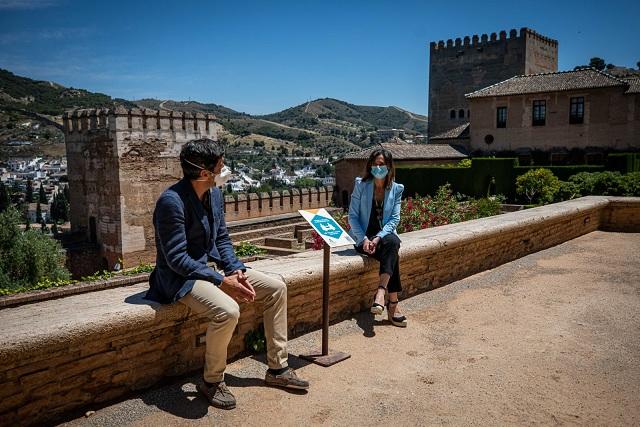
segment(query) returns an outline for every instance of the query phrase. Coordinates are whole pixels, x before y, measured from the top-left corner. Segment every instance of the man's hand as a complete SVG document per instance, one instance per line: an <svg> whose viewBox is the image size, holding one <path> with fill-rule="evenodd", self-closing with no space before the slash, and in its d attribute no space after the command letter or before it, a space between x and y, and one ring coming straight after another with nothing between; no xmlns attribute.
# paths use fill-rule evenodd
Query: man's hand
<svg viewBox="0 0 640 427"><path fill-rule="evenodd" d="M240 270L239 270L226 277L220 285L220 289L238 302L253 302L256 296L255 291L247 279L246 275Z"/></svg>

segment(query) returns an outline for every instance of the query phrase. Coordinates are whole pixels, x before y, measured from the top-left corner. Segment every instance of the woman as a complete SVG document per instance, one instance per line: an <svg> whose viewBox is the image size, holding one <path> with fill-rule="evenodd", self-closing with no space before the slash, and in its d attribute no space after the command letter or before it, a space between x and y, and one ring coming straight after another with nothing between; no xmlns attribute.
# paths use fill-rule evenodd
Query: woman
<svg viewBox="0 0 640 427"><path fill-rule="evenodd" d="M400 313L398 305L398 293L402 290L399 271L399 254L400 240L397 235L396 228L400 220L400 212L401 198L404 186L395 182L395 170L391 153L383 148L377 148L371 154L367 162L364 178L357 177L351 199L349 213L350 234L354 239L356 243L355 247L358 252L371 256L380 261L379 283L371 310L373 314L383 314L386 291L389 297L387 308L389 321L394 325L400 327L407 327L407 318Z"/></svg>

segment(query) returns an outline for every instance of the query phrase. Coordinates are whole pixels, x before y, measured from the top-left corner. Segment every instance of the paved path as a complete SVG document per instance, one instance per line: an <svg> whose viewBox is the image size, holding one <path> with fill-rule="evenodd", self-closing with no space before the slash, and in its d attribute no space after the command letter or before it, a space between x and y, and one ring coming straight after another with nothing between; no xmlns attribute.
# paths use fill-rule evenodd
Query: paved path
<svg viewBox="0 0 640 427"><path fill-rule="evenodd" d="M351 358L329 368L309 365L292 355L289 360L313 384L310 393L300 394L264 387L261 380L264 369L263 359L243 358L229 365L227 381L238 399L238 408L229 412L210 408L195 390L196 375L180 378L166 385L97 411L93 416L70 421L66 426L127 426L290 425L521 425L525 424L640 425L640 235L596 232L405 301L403 306L411 322L408 329L398 329L365 313L331 327L331 348L351 353ZM290 354L299 354L319 344L320 333L312 333L291 341Z"/></svg>

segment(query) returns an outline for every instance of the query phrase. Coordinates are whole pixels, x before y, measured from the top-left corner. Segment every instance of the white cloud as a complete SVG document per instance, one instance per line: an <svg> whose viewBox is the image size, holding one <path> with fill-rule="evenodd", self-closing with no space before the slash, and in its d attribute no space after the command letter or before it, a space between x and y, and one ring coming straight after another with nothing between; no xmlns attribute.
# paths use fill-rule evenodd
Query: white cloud
<svg viewBox="0 0 640 427"><path fill-rule="evenodd" d="M89 36L95 31L90 28L62 28L60 29L45 29L34 31L20 31L16 32L0 33L0 45L11 45L23 43L35 43L45 41L52 41L75 38L81 38Z"/></svg>
<svg viewBox="0 0 640 427"><path fill-rule="evenodd" d="M57 5L60 2L57 0L0 0L0 10L29 10L45 8Z"/></svg>

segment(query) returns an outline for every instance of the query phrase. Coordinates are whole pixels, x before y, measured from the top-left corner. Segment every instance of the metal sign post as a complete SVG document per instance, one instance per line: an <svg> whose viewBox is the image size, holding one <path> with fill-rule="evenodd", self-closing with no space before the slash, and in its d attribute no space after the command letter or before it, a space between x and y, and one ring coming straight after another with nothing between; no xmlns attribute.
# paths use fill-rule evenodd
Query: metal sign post
<svg viewBox="0 0 640 427"><path fill-rule="evenodd" d="M320 352L313 352L309 354L301 354L299 357L325 367L335 364L350 357L350 354L342 352L330 352L328 343L329 323L329 292L330 264L331 246L341 246L347 244L353 244L353 240L348 235L333 219L324 208L317 210L300 210L301 215L305 218L324 240L323 251L323 279L322 302L322 347Z"/></svg>

